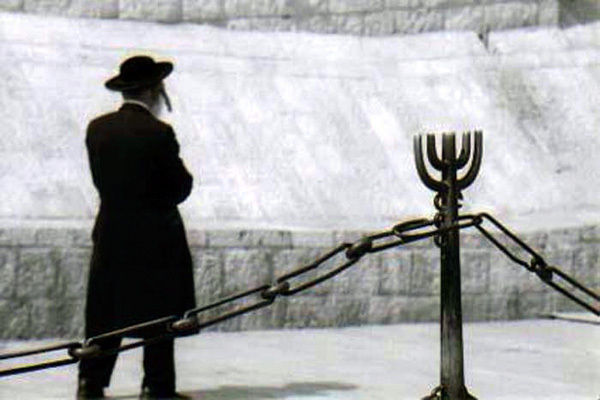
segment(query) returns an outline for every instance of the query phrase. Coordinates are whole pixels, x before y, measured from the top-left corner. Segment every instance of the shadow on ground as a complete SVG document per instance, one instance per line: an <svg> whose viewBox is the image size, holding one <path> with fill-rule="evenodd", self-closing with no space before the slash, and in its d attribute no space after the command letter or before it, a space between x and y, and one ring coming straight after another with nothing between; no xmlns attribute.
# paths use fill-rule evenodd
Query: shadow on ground
<svg viewBox="0 0 600 400"><path fill-rule="evenodd" d="M284 399L292 397L310 397L320 395L326 396L330 395L334 398L338 398L334 392L351 391L356 389L357 385L333 382L314 382L312 383L293 383L282 386L244 386L233 385L221 386L215 389L194 391L181 391L195 400L235 400ZM124 400L138 397L119 396L110 398Z"/></svg>

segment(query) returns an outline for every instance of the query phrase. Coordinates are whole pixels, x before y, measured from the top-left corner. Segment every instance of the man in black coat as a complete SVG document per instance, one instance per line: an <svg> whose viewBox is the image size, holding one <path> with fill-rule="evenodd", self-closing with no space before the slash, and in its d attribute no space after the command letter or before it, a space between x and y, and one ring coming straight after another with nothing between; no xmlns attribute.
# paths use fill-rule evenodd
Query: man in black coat
<svg viewBox="0 0 600 400"><path fill-rule="evenodd" d="M86 339L103 333L166 316L179 315L195 306L192 262L181 217L176 206L187 198L192 188L192 178L179 157L179 146L171 127L157 118L163 100L170 110L170 105L162 80L171 73L173 66L170 62L156 62L148 56L135 56L122 62L119 75L108 80L105 85L108 89L121 92L125 101L119 110L94 119L88 126L86 142L93 181L99 193L101 202L93 232L93 251L88 286L86 310ZM175 392L175 374L172 339L144 347L144 377L142 385L142 398L186 398ZM78 398L102 398L111 378L117 355L98 358L83 359L80 364ZM121 338L100 341L102 348L119 347ZM142 337L158 333L141 331L138 336Z"/></svg>

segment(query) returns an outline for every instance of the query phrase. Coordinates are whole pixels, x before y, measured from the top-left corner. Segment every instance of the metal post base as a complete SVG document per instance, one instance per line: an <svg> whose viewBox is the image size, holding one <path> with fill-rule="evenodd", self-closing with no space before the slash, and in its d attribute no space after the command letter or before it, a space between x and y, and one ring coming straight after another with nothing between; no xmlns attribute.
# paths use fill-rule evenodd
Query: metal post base
<svg viewBox="0 0 600 400"><path fill-rule="evenodd" d="M431 393L420 400L476 400L478 399L469 393L465 387L462 392L456 396L452 397L447 393L444 387L440 385L433 389Z"/></svg>

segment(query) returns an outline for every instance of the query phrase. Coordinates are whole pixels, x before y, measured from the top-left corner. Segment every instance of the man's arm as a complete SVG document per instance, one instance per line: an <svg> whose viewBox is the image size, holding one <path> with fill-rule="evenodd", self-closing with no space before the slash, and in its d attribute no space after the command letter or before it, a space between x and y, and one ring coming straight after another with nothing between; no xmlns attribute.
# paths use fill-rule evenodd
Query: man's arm
<svg viewBox="0 0 600 400"><path fill-rule="evenodd" d="M169 126L160 139L158 153L158 173L161 175L159 181L161 185L160 192L162 197L172 204L178 204L184 201L189 195L191 191L193 182L192 176L187 170L179 156L179 145L176 139L173 129Z"/></svg>

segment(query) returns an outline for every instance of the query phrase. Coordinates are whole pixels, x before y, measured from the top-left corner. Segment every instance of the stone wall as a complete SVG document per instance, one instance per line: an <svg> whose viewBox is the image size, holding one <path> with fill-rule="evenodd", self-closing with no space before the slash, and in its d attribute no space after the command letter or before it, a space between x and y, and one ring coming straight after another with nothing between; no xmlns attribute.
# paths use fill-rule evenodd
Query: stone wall
<svg viewBox="0 0 600 400"><path fill-rule="evenodd" d="M465 30L482 31L488 28L493 30L531 26L553 26L559 23L559 0L553 0L93 0L3 0L0 4L0 10L79 17L110 18L177 23L183 22L208 24L226 27L230 29L276 31L307 31L321 33L337 33L361 35L384 35L444 30Z"/></svg>
<svg viewBox="0 0 600 400"><path fill-rule="evenodd" d="M271 307L234 319L209 329L234 330L343 326L365 324L382 324L412 321L437 321L439 316L439 252L430 241L365 257L357 264L332 280L292 297L279 299ZM80 338L83 333L84 298L91 247L88 228L32 228L17 227L0 230L0 338L65 337ZM366 232L250 231L188 231L194 261L198 304L205 305L225 296L267 283L296 267L307 264L334 246L345 241L355 241ZM528 318L556 311L580 310L577 305L553 292L533 275L514 264L480 237L469 234L462 237L463 314L466 321L483 321ZM526 234L524 239L544 255L548 262L559 266L591 287L600 289L600 226L584 227Z"/></svg>

